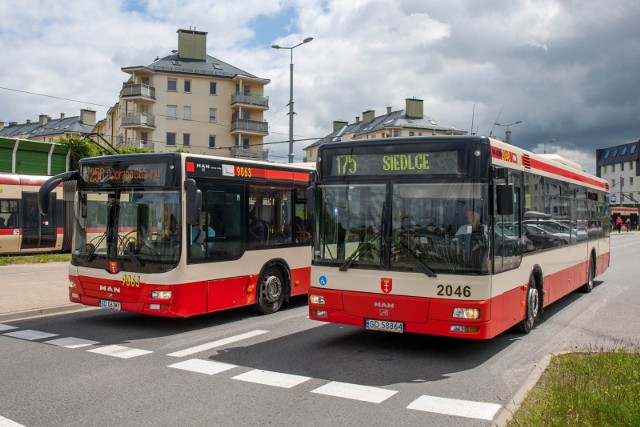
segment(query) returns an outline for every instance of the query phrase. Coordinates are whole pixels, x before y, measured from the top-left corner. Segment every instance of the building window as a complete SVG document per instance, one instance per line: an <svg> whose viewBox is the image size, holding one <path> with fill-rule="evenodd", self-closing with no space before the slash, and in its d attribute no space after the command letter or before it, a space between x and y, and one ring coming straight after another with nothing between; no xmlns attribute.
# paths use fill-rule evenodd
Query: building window
<svg viewBox="0 0 640 427"><path fill-rule="evenodd" d="M410 138L411 136L415 136L415 132L411 131L409 133Z"/></svg>
<svg viewBox="0 0 640 427"><path fill-rule="evenodd" d="M250 87L251 86L243 86L241 89L240 85L236 85L236 93L238 94L242 93L245 95L250 95L251 92Z"/></svg>
<svg viewBox="0 0 640 427"><path fill-rule="evenodd" d="M624 163L621 163L621 171L624 171Z"/></svg>
<svg viewBox="0 0 640 427"><path fill-rule="evenodd" d="M173 105L167 105L167 119L176 119L177 117L177 106Z"/></svg>
<svg viewBox="0 0 640 427"><path fill-rule="evenodd" d="M633 171L634 167L633 169L633 162L629 162L629 170L632 171Z"/></svg>
<svg viewBox="0 0 640 427"><path fill-rule="evenodd" d="M217 83L215 82L210 82L210 94L214 95L217 94Z"/></svg>
<svg viewBox="0 0 640 427"><path fill-rule="evenodd" d="M612 166L612 172L615 172L615 164L610 165Z"/></svg>
<svg viewBox="0 0 640 427"><path fill-rule="evenodd" d="M167 132L166 135L166 145L169 146L175 146L176 144L176 133L174 132Z"/></svg>
<svg viewBox="0 0 640 427"><path fill-rule="evenodd" d="M184 83L184 92L187 93L191 93L191 80L186 80L185 78Z"/></svg>
<svg viewBox="0 0 640 427"><path fill-rule="evenodd" d="M177 79L173 78L168 78L167 81L167 91L173 91L173 92L177 91Z"/></svg>
<svg viewBox="0 0 640 427"><path fill-rule="evenodd" d="M629 185L632 186L634 185L634 179L635 178L631 177L629 179Z"/></svg>
<svg viewBox="0 0 640 427"><path fill-rule="evenodd" d="M141 141L139 141L143 144L147 144L148 138L148 132L141 132Z"/></svg>
<svg viewBox="0 0 640 427"><path fill-rule="evenodd" d="M188 133L184 133L183 136L183 146L187 147L190 146L190 134Z"/></svg>
<svg viewBox="0 0 640 427"><path fill-rule="evenodd" d="M214 135L209 135L209 148L215 148L216 146L216 136Z"/></svg>
<svg viewBox="0 0 640 427"><path fill-rule="evenodd" d="M191 120L191 107L189 106L184 106L183 111L183 116L185 120Z"/></svg>
<svg viewBox="0 0 640 427"><path fill-rule="evenodd" d="M209 111L209 121L212 122L216 122L217 120L217 109L215 108L210 108Z"/></svg>

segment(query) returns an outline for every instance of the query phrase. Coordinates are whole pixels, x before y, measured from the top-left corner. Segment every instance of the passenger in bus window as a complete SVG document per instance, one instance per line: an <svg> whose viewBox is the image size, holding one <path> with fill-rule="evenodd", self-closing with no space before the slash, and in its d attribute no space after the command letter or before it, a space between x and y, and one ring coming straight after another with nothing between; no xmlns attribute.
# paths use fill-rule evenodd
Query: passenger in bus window
<svg viewBox="0 0 640 427"><path fill-rule="evenodd" d="M6 222L5 218L0 217L0 228L7 228L6 223Z"/></svg>
<svg viewBox="0 0 640 427"><path fill-rule="evenodd" d="M215 230L211 226L206 224L206 216L203 214L199 225L191 225L191 244L197 244L204 245L206 238L204 237L212 238L216 236ZM207 245L210 250L213 246L213 242L208 242ZM205 235L204 230L205 224L207 229L207 233Z"/></svg>
<svg viewBox="0 0 640 427"><path fill-rule="evenodd" d="M250 240L255 241L263 241L265 233L265 227L263 222L258 219L254 212L250 212L249 226L248 228Z"/></svg>

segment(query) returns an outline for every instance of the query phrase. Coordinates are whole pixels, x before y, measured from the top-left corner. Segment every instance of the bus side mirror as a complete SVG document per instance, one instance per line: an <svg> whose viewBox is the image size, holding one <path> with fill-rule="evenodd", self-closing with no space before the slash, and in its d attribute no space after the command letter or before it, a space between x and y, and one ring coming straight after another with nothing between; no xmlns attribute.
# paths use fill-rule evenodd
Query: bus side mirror
<svg viewBox="0 0 640 427"><path fill-rule="evenodd" d="M202 202L202 192L197 187L195 180L191 179L187 179L185 182L186 198L186 222L191 225L198 225L200 218L200 213Z"/></svg>
<svg viewBox="0 0 640 427"><path fill-rule="evenodd" d="M509 184L501 184L496 186L497 206L497 215L513 215L514 211L514 196L513 185Z"/></svg>
<svg viewBox="0 0 640 427"><path fill-rule="evenodd" d="M56 175L50 178L43 183L38 193L37 201L39 210L42 215L48 215L49 210L49 206L50 194L61 182L65 182L74 180L78 180L80 174L76 171L71 171Z"/></svg>
<svg viewBox="0 0 640 427"><path fill-rule="evenodd" d="M311 186L307 188L307 208L308 212L313 213L315 204L315 186Z"/></svg>

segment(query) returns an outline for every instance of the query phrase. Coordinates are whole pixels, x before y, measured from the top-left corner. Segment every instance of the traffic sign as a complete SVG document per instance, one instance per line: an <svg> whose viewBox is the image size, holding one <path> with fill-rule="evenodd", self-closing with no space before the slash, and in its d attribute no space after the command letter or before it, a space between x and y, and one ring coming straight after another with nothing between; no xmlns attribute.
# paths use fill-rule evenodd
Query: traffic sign
<svg viewBox="0 0 640 427"><path fill-rule="evenodd" d="M610 198L610 203L616 203L617 199L616 201L616 197L615 195L611 195Z"/></svg>

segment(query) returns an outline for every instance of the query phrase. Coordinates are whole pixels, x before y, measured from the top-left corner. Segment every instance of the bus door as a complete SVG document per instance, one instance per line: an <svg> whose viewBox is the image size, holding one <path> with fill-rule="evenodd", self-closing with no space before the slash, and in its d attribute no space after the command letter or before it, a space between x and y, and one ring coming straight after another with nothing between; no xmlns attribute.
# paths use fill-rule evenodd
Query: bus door
<svg viewBox="0 0 640 427"><path fill-rule="evenodd" d="M37 193L23 193L22 204L22 234L21 249L38 249L51 248L55 247L57 232L55 221L55 192L50 195L51 199L49 204L50 210L48 215L41 215L38 209L37 202Z"/></svg>

